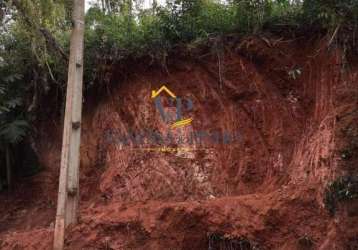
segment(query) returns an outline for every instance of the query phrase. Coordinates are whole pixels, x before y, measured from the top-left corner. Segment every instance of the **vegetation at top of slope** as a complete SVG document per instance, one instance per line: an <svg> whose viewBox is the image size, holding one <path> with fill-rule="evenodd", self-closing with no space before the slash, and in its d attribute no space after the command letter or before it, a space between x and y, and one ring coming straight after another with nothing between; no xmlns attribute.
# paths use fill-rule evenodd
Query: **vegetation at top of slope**
<svg viewBox="0 0 358 250"><path fill-rule="evenodd" d="M90 83L99 82L103 79L96 70L99 63L108 64L131 57L136 58L147 56L165 65L166 58L169 52L179 45L186 45L190 47L204 43L210 38L222 36L233 33L239 35L259 33L263 31L277 31L281 34L288 33L294 35L297 30L319 29L324 33L329 33L333 40L339 38L347 43L349 39L344 34L354 37L357 25L358 11L358 4L355 0L331 1L315 0L296 1L282 0L232 0L228 1L208 0L168 0L165 6L158 6L154 0L153 5L150 9L143 8L142 1L120 0L101 0L87 11L86 16L85 51L85 63L86 67L85 82ZM48 0L9 0L0 6L3 22L8 22L0 34L4 45L0 50L0 56L7 60L6 55L10 50L15 52L13 64L22 67L23 76L31 66L35 66L37 72L42 71L45 90L49 87L58 87L66 83L66 65L59 54L59 50L68 53L71 24L71 1L65 0L58 1ZM29 78L34 74L30 72ZM7 21L10 17L12 22Z"/></svg>

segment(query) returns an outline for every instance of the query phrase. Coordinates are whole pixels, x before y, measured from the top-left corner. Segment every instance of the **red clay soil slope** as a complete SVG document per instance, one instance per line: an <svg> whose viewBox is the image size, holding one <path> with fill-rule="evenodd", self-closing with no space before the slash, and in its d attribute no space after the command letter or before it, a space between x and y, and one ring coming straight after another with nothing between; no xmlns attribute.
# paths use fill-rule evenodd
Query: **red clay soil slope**
<svg viewBox="0 0 358 250"><path fill-rule="evenodd" d="M358 162L345 162L339 152L350 143L343 131L358 124L357 102L358 98L357 66L356 62L348 62L342 51L336 48L327 48L325 41L280 40L272 38L249 37L227 48L220 53L204 53L189 57L179 57L164 70L153 67L145 68L135 65L126 78L120 77L122 69L114 67L111 73L113 79L118 78L118 83L108 91L108 96L85 110L81 151L81 184L80 223L68 229L66 239L66 249L189 249L358 249L358 204L352 201L340 204L334 216L329 213L324 203L325 189L330 182L350 171ZM0 227L0 249L51 249L56 205L61 137L61 128L48 121L39 128L41 134L38 144L41 162L46 167L39 175L23 181L12 194L1 194ZM202 145L195 142L171 143L170 148L184 147L191 150L153 150L131 143L125 146L112 138L118 135L149 128L159 133L166 133L170 127L161 117L151 98L152 91L160 88L164 83L177 97L191 98L193 106L185 115L194 119L190 125L176 129L186 134L197 131L236 131L239 139L224 145ZM169 102L164 104L164 111L175 112Z"/></svg>

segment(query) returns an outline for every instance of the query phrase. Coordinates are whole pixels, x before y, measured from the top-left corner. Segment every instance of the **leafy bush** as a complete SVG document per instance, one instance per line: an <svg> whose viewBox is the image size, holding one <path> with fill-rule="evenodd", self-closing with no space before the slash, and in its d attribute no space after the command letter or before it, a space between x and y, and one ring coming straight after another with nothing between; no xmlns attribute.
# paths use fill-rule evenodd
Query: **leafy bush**
<svg viewBox="0 0 358 250"><path fill-rule="evenodd" d="M20 80L21 80L22 76L11 69L8 64L3 61L0 61L0 159L1 167L0 172L6 172L7 184L9 187L11 184L11 176L13 168L12 157L14 147L23 140L27 133L29 126L27 122L22 115L22 98L21 94L24 90ZM3 188L1 184L0 191ZM5 181L0 181L2 184Z"/></svg>
<svg viewBox="0 0 358 250"><path fill-rule="evenodd" d="M356 0L339 0L341 1L333 0L305 0L303 6L304 12L308 19L312 23L317 22L324 27L331 28L335 28L339 25L357 25L358 11L358 4Z"/></svg>

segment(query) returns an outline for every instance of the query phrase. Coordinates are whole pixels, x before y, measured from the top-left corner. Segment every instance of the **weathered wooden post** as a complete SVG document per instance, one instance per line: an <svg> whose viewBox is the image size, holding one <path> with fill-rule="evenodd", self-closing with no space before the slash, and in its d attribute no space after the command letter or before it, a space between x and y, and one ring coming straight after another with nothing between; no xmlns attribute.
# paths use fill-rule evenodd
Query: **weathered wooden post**
<svg viewBox="0 0 358 250"><path fill-rule="evenodd" d="M56 220L54 236L54 250L62 250L64 246L65 230L67 225L77 222L77 211L79 196L79 170L80 148L81 125L82 105L83 65L84 29L84 0L74 0L73 9L73 28L70 43L70 55L68 69L68 76L64 125L60 173L59 187Z"/></svg>

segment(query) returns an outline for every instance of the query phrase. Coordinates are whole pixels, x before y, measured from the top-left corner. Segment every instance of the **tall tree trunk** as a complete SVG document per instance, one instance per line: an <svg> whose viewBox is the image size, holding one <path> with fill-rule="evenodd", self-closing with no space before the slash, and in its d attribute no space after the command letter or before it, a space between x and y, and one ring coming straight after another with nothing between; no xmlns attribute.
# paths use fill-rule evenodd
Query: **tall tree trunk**
<svg viewBox="0 0 358 250"><path fill-rule="evenodd" d="M105 0L101 0L102 10L105 14L106 7L105 9Z"/></svg>
<svg viewBox="0 0 358 250"><path fill-rule="evenodd" d="M84 0L74 0L73 15L73 22L74 26L72 31L70 45L70 57L68 69L68 78L66 100L65 116L62 149L60 174L58 200L54 238L54 250L62 250L64 246L65 229L67 225L76 223L77 219L77 210L79 195L79 160L81 128L82 94L83 72L84 21Z"/></svg>
<svg viewBox="0 0 358 250"><path fill-rule="evenodd" d="M105 0L106 4L106 8L109 15L112 11L111 8L111 5L110 0Z"/></svg>
<svg viewBox="0 0 358 250"><path fill-rule="evenodd" d="M153 0L152 5L152 14L155 15L156 14L156 10L158 5L157 0Z"/></svg>

